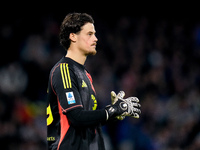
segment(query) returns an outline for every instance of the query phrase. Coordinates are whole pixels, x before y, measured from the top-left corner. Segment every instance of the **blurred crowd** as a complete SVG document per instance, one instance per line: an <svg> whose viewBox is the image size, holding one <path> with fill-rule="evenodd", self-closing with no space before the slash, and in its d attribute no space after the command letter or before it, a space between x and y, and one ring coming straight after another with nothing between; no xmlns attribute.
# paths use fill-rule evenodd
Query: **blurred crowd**
<svg viewBox="0 0 200 150"><path fill-rule="evenodd" d="M107 150L195 150L200 149L200 70L200 22L189 23L185 20L178 21L163 18L158 19L142 16L138 17L126 16L120 16L112 22L109 22L96 15L94 17L98 40L96 56L89 56L85 65L87 69L93 77L94 86L97 92L98 106L101 109L110 103L110 93L113 89L116 93L123 89L127 96L137 96L140 100L142 113L139 119L127 117L122 121L118 121L106 125L103 128ZM51 67L66 53L59 43L58 34L61 21L53 16L43 16L37 24L33 25L31 29L23 26L23 18L19 18L13 23L9 22L0 25L0 39L5 53L1 54L0 79L0 141L4 148L10 150L42 150L46 149L46 91L48 82L48 78Z"/></svg>

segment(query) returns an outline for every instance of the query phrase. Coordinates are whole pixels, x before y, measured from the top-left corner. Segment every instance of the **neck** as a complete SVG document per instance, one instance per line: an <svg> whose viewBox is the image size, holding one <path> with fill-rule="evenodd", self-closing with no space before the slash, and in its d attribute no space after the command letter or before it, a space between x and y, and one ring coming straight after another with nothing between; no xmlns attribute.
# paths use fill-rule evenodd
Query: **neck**
<svg viewBox="0 0 200 150"><path fill-rule="evenodd" d="M84 65L86 60L87 56L84 55L80 53L73 50L68 49L67 53L65 57L68 57L80 64Z"/></svg>

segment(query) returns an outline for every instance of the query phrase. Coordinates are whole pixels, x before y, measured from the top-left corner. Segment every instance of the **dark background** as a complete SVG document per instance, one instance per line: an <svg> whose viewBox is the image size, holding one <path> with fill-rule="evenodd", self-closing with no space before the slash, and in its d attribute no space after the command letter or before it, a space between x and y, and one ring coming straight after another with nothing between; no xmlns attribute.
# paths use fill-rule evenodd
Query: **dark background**
<svg viewBox="0 0 200 150"><path fill-rule="evenodd" d="M108 150L133 150L188 149L194 150L200 148L199 128L200 92L200 73L199 69L200 63L200 20L197 4L190 3L162 1L163 2L131 2L121 1L117 2L101 1L73 1L69 2L53 1L27 1L23 2L17 1L7 1L1 3L0 10L0 39L1 43L0 68L0 142L5 149L12 150L25 149L27 150L46 149L46 91L49 72L52 66L66 53L59 43L58 37L59 27L66 14L70 12L85 12L91 14L95 21L95 26L98 38L97 55L93 57L89 57L86 63L86 67L92 75L98 98L98 107L102 108L110 103L110 90L117 91L124 90L127 96L138 96L142 105L142 113L139 119L130 118L104 126L103 130L106 146Z"/></svg>

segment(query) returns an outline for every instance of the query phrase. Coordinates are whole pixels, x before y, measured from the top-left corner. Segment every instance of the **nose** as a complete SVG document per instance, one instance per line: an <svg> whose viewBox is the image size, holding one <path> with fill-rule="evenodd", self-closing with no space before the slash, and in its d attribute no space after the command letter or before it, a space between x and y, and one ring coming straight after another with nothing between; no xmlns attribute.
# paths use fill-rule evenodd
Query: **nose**
<svg viewBox="0 0 200 150"><path fill-rule="evenodd" d="M99 39L95 36L97 35L94 35L94 41L97 42L98 40Z"/></svg>

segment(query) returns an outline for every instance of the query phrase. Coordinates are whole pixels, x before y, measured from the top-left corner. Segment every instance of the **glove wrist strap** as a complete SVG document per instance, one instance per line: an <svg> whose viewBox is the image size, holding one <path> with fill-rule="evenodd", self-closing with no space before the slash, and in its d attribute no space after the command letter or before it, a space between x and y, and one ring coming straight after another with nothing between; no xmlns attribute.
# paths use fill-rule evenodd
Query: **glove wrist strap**
<svg viewBox="0 0 200 150"><path fill-rule="evenodd" d="M106 114L106 122L109 118L109 115L107 110L105 110Z"/></svg>

